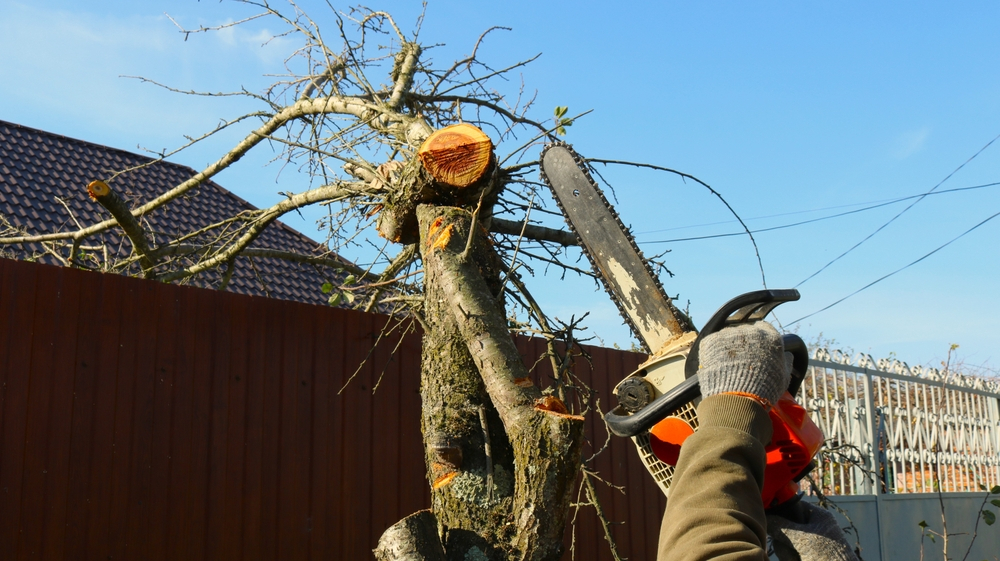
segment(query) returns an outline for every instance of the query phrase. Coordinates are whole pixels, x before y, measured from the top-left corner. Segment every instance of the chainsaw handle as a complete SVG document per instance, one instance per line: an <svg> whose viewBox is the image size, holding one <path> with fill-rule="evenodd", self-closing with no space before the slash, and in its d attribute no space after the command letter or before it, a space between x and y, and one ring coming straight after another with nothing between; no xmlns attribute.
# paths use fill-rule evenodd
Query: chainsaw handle
<svg viewBox="0 0 1000 561"><path fill-rule="evenodd" d="M699 368L699 351L700 343L704 338L729 326L745 323L751 323L762 320L775 308L782 303L799 300L801 294L795 289L777 289L750 292L738 296L725 303L705 324L689 351L685 367L685 377L690 378L696 376ZM807 352L805 358L807 365L808 359ZM804 373L805 367L800 370Z"/></svg>
<svg viewBox="0 0 1000 561"><path fill-rule="evenodd" d="M809 360L808 349L804 342L798 335L792 334L784 334L782 338L785 352L791 353L793 357L792 367L788 391L793 397L797 395L797 392L807 372Z"/></svg>
<svg viewBox="0 0 1000 561"><path fill-rule="evenodd" d="M698 366L698 346L703 337L734 324L760 321L781 303L798 300L800 294L794 289L756 291L737 296L719 309L705 325L688 354L685 365L686 380L655 399L636 413L630 415L619 405L603 416L611 433L623 437L631 437L643 433L680 408L700 396L700 387L697 374ZM793 354L792 370L788 391L794 396L802 382L808 366L808 350L801 338L793 334L785 334L782 338L785 351Z"/></svg>
<svg viewBox="0 0 1000 561"><path fill-rule="evenodd" d="M700 386L698 376L692 376L652 401L635 414L629 414L619 405L603 416L611 433L623 437L632 437L647 431L659 422L686 404L700 396ZM808 365L808 350L801 338L793 334L787 334L782 337L786 352L793 353L793 366L788 391L794 396L802 382Z"/></svg>

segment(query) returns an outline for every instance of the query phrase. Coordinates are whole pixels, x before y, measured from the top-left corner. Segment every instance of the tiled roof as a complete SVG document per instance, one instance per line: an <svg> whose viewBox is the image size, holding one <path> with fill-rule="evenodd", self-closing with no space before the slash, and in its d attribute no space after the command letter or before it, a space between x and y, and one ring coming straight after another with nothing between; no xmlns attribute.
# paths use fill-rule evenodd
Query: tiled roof
<svg viewBox="0 0 1000 561"><path fill-rule="evenodd" d="M110 218L110 214L87 194L86 185L96 179L107 180L113 172L153 162L148 157L11 123L0 121L0 216L16 227L30 234L76 231L76 222L86 225ZM252 258L240 257L227 290L238 293L320 304L328 300L319 287L338 273L331 269L271 258ZM209 180L181 198L144 216L144 225L153 244L196 230L256 207ZM194 175L194 169L161 160L117 177L108 184L134 208ZM317 256L326 254L324 247L282 223L276 221L252 243L251 248L273 249ZM131 253L131 245L118 228L82 242L88 246L104 245L113 257L125 257ZM40 244L26 247L0 246L0 251L21 259L40 252ZM218 271L209 271L186 282L198 286L217 287L221 277ZM57 263L51 256L42 256L39 261ZM95 258L104 254L94 251Z"/></svg>

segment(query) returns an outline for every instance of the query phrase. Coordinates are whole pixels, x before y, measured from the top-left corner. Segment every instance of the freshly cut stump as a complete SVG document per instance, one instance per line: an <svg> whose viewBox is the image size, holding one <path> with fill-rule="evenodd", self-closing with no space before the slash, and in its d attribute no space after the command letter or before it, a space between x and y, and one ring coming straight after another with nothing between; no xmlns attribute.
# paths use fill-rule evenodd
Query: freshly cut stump
<svg viewBox="0 0 1000 561"><path fill-rule="evenodd" d="M483 131L473 125L462 123L440 129L430 135L419 148L417 154L424 167L438 182L458 188L466 188L481 179L491 165L493 146L491 140Z"/></svg>

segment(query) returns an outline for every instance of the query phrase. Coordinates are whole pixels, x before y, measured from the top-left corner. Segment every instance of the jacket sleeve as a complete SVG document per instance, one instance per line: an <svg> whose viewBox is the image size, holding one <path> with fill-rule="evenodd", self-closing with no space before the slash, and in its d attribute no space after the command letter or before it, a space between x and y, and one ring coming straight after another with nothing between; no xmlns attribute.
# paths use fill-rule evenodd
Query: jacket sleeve
<svg viewBox="0 0 1000 561"><path fill-rule="evenodd" d="M761 499L765 462L764 444L770 441L772 430L770 418L762 406L750 399L733 395L721 394L704 399L698 408L699 429L683 443L673 478L661 528L658 552L658 561L726 560L731 561L756 560L766 561L766 517Z"/></svg>

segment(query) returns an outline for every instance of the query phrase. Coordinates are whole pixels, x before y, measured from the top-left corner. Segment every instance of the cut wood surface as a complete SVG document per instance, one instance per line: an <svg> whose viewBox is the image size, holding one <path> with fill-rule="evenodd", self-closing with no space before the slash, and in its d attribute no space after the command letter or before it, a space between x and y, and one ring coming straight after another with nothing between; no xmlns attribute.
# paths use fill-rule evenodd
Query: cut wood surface
<svg viewBox="0 0 1000 561"><path fill-rule="evenodd" d="M443 128L431 134L423 143L417 153L423 166L438 182L459 188L464 188L478 181L485 174L491 163L493 146L489 137L481 129L466 123L462 123Z"/></svg>

